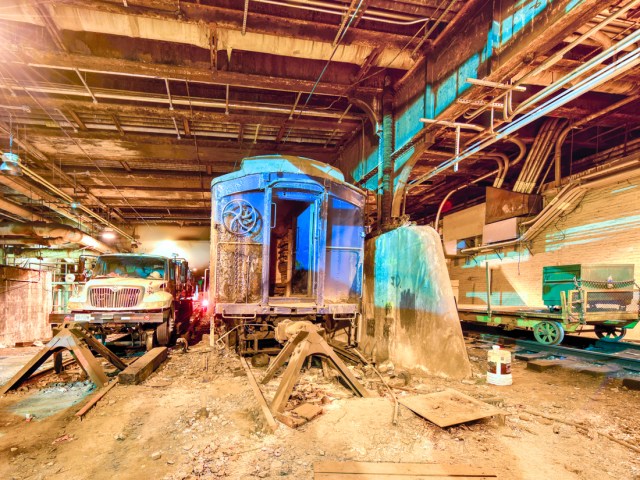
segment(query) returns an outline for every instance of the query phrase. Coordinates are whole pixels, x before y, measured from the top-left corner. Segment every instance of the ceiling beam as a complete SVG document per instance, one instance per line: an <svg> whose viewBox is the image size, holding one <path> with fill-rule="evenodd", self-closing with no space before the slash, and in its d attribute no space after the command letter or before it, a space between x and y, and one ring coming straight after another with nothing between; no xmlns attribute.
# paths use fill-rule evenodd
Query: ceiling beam
<svg viewBox="0 0 640 480"><path fill-rule="evenodd" d="M67 108L69 112L74 112L71 117L81 130L88 130L87 125L88 121L84 121L78 116L99 113L121 117L127 116L147 118L152 117L160 117L169 120L173 117L182 122L201 121L228 124L232 123L241 124L259 124L280 126L289 120L288 114L268 113L229 113L198 110L192 110L175 106L173 110L156 106L109 103L94 103L88 98L84 100L75 100L38 96L36 101L32 96L16 92L16 96L7 97L7 104L18 106L27 106L33 111L42 107L49 110ZM339 124L337 119L303 119L296 119L296 127L305 129L331 131L336 128L341 131L352 131L360 122L345 117ZM122 118L118 118L118 123L121 130ZM191 136L192 125L188 125L189 132ZM0 79L0 88L2 83Z"/></svg>
<svg viewBox="0 0 640 480"><path fill-rule="evenodd" d="M198 82L217 85L226 85L271 90L309 93L314 87L315 81L297 78L294 74L288 75L284 72L276 76L217 70L212 72L208 63L196 63L188 65L172 65L77 54L68 54L32 48L22 45L8 43L0 51L0 63L51 67L69 70L78 69L82 71L121 75L140 76L177 81ZM313 94L342 95L346 88L351 87L349 83L319 82ZM354 90L363 94L375 94L381 92L382 88L358 86Z"/></svg>
<svg viewBox="0 0 640 480"><path fill-rule="evenodd" d="M20 138L15 138L14 141L18 145L34 160L45 166L55 173L56 177L60 180L64 181L68 186L75 186L75 181L59 168L55 163L50 161L48 157L36 148L29 142ZM96 204L106 208L106 207L98 198L94 197L90 191L81 185L76 187L81 191L86 193L90 199L96 203ZM9 136L12 132L11 128L5 123L0 121L0 131L2 131Z"/></svg>

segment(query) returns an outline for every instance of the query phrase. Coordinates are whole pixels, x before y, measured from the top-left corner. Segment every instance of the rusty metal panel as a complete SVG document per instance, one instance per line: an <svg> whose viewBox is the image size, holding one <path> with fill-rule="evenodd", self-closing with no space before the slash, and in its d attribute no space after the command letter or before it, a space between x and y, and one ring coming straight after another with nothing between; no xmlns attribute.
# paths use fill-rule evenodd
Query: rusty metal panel
<svg viewBox="0 0 640 480"><path fill-rule="evenodd" d="M486 187L486 200L485 223L488 224L511 218L535 214L540 211L542 204L541 196L509 191L492 187Z"/></svg>

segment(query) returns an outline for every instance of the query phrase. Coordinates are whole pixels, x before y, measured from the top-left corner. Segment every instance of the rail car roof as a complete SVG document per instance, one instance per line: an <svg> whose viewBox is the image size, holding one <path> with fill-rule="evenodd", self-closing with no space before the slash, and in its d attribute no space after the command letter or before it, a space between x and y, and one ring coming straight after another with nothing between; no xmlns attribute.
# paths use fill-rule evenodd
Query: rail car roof
<svg viewBox="0 0 640 480"><path fill-rule="evenodd" d="M251 157L243 159L239 170L213 179L211 183L212 186L220 182L230 180L252 174L278 172L289 173L304 174L314 177L325 178L333 181L344 182L344 176L342 172L336 168L322 162L303 157L274 154Z"/></svg>

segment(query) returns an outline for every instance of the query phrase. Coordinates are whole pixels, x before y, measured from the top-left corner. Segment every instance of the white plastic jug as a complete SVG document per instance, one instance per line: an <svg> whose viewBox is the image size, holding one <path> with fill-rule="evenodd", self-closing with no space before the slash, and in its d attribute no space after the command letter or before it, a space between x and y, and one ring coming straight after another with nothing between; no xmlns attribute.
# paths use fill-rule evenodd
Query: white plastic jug
<svg viewBox="0 0 640 480"><path fill-rule="evenodd" d="M511 352L505 350L501 350L499 346L495 345L488 352L487 383L495 385L504 386L512 384L511 363Z"/></svg>

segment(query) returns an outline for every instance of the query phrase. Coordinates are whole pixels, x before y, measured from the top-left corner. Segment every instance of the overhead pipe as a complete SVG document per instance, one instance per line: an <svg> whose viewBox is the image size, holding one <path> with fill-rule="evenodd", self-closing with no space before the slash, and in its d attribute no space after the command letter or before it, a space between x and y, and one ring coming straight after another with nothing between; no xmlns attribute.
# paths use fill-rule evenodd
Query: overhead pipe
<svg viewBox="0 0 640 480"><path fill-rule="evenodd" d="M640 3L640 0L634 0L625 6L619 9L592 27L573 41L548 58L536 68L514 82L511 90L507 90L493 99L492 103L504 98L505 108L508 108L507 104L510 103L513 89L523 84L527 78L538 74L544 71L562 59L564 55L576 46L580 44L587 38L591 36L619 18ZM485 105L475 110L468 118L471 119L475 118L487 109L490 105ZM505 114L509 113L506 110ZM505 118L507 120L508 114Z"/></svg>
<svg viewBox="0 0 640 480"><path fill-rule="evenodd" d="M53 245L59 245L69 243L79 244L102 253L111 253L115 251L113 248L105 244L77 229L64 224L40 222L18 223L11 222L9 223L0 223L0 237L12 236L44 239L43 241Z"/></svg>
<svg viewBox="0 0 640 480"><path fill-rule="evenodd" d="M518 137L511 137L507 139L516 144L519 148L519 152L513 160L509 161L508 157L503 154L495 154L497 159L499 155L504 158L504 165L501 170L500 163L498 169L490 172L465 184L455 188L448 192L440 203L435 218L434 227L437 229L442 210L447 200L455 193L474 184L476 184L494 175L496 175L493 186L496 188L501 188L506 177L508 170L519 163L526 153L526 145ZM491 154L486 155L491 157Z"/></svg>
<svg viewBox="0 0 640 480"><path fill-rule="evenodd" d="M512 120L514 116L533 106L533 105L559 90L563 87L609 59L624 51L627 47L631 46L640 41L640 29L632 33L616 44L604 50L597 56L582 64L556 82L544 88L524 101L514 109L511 108L511 101L512 95L508 95L503 107L504 119L508 121ZM545 63L534 69L530 74L534 75L544 70L541 66ZM635 49L630 52L630 54L637 54L639 50ZM608 64L602 71L608 70L612 64ZM548 58L556 58L555 54L554 56ZM561 57L556 59L557 62Z"/></svg>
<svg viewBox="0 0 640 480"><path fill-rule="evenodd" d="M555 118L547 120L545 123L548 127L544 135L536 137L536 143L538 147L536 155L529 164L527 169L521 177L522 180L517 191L514 187L514 191L529 194L534 190L541 172L548 158L556 138L559 133L559 127L564 125L565 121Z"/></svg>
<svg viewBox="0 0 640 480"><path fill-rule="evenodd" d="M437 229L439 222L441 213L444 206L447 200L454 194L461 190L488 178L494 175L498 175L501 169L497 169L484 175L469 182L459 186L455 188L448 192L440 203L437 211L434 223L434 228Z"/></svg>
<svg viewBox="0 0 640 480"><path fill-rule="evenodd" d="M581 126L591 121L634 101L638 100L640 96L636 94L619 101L599 111L571 123L561 131L555 143L554 160L555 186L558 187L561 185L561 156L562 146L568 135L572 130Z"/></svg>
<svg viewBox="0 0 640 480"><path fill-rule="evenodd" d="M412 186L418 185L483 149L508 136L523 127L569 102L597 86L625 72L640 63L640 48L619 58L602 70L597 72L566 89L565 91L520 117L500 130L495 130L491 137L477 142L459 155L446 162L430 172L413 181ZM617 46L628 43L630 37L640 36L639 30L617 44Z"/></svg>

